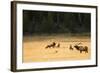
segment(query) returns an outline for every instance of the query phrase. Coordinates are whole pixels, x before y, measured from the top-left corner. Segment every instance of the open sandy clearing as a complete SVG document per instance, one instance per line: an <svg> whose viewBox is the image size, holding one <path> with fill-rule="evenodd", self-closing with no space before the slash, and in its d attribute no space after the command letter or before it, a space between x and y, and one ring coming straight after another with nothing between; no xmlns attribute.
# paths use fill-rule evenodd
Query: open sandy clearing
<svg viewBox="0 0 100 73"><path fill-rule="evenodd" d="M24 37L23 42L23 62L39 62L52 61L56 61L67 60L65 61L70 60L83 60L90 59L91 57L91 44L90 44L91 42L89 37L73 37L75 36L71 37L57 36L47 36L49 37L45 36L40 37L42 36L34 36L32 37ZM70 44L73 46L78 43L81 42L82 44L80 45L87 46L88 46L88 53L83 52L81 53L74 48L74 50L70 50L69 48ZM46 46L47 45L53 42L60 43L60 47L58 49L57 47L53 48L47 48L47 49L45 48Z"/></svg>

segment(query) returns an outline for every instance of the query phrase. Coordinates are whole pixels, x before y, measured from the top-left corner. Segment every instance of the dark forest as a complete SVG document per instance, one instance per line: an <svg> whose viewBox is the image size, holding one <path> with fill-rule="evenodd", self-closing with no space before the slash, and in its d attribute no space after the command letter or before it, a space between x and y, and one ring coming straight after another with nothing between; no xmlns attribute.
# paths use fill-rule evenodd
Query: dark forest
<svg viewBox="0 0 100 73"><path fill-rule="evenodd" d="M91 27L91 14L89 13L82 13L66 12L60 12L44 11L37 11L27 10L23 10L23 35L27 35L40 34L52 34L57 33L55 34L66 33L76 34L76 33L80 34L85 33L89 33L90 35Z"/></svg>

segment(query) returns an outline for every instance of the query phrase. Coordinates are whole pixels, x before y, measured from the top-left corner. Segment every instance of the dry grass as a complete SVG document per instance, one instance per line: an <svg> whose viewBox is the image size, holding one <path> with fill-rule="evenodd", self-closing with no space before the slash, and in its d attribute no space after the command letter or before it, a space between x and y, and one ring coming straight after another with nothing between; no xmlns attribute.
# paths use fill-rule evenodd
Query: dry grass
<svg viewBox="0 0 100 73"><path fill-rule="evenodd" d="M71 36L71 37L56 35L52 35L54 36L38 36L24 37L23 42L23 62L39 62L50 61L54 61L67 60L65 61L70 60L81 60L90 59L91 55L91 49L90 45L91 46L90 42L91 42L89 37L83 36ZM70 44L73 46L78 43L81 42L83 46L88 46L88 53L83 52L81 53L74 48L74 50L70 50L69 48ZM57 47L53 48L47 48L46 50L45 46L46 48L46 45L53 43L51 42L55 42L54 41L58 43L60 43L60 47L58 49Z"/></svg>

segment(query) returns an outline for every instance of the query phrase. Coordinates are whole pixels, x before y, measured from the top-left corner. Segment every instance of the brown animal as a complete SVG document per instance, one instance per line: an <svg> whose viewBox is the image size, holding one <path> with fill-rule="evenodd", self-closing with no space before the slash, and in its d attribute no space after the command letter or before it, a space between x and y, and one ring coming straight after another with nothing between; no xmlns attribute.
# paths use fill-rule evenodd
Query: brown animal
<svg viewBox="0 0 100 73"><path fill-rule="evenodd" d="M57 45L56 44L55 42L51 42L53 43L48 45L44 48L53 48Z"/></svg>
<svg viewBox="0 0 100 73"><path fill-rule="evenodd" d="M73 48L71 44L69 48L71 50L73 50Z"/></svg>
<svg viewBox="0 0 100 73"><path fill-rule="evenodd" d="M75 46L76 50L80 51L81 54L84 50L86 54L87 52L88 54L88 47L86 46L81 46L75 45L74 48Z"/></svg>
<svg viewBox="0 0 100 73"><path fill-rule="evenodd" d="M59 48L60 47L60 43L58 43L57 47Z"/></svg>

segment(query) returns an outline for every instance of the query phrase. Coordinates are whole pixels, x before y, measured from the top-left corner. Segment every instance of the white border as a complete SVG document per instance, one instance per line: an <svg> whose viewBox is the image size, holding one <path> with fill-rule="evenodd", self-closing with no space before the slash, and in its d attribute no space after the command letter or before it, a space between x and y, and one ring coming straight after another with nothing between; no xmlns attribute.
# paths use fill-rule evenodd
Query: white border
<svg viewBox="0 0 100 73"><path fill-rule="evenodd" d="M95 12L96 14L96 10L95 8L91 8L77 7L69 7L65 6L67 7L62 6L58 6L42 5L36 5L32 4L34 5L28 4L17 4L17 69L30 69L34 68L32 69L39 68L45 68L56 67L71 66L90 65L94 65L96 64L95 60L96 54L96 43L95 45L96 41L96 34L95 36L96 30L96 23L95 25L96 21L96 16ZM91 48L92 46L91 50L92 49L91 51L92 55L91 53L91 58L90 60L74 61L68 61L52 62L47 62L31 63L22 63L22 36L23 38L22 33L23 22L22 22L23 20L22 19L23 15L22 17L23 13L22 12L23 9L28 10L37 10L48 11L52 11L67 12L78 12L87 13L91 13L91 33L92 31L91 36Z"/></svg>

